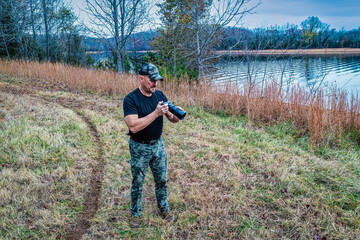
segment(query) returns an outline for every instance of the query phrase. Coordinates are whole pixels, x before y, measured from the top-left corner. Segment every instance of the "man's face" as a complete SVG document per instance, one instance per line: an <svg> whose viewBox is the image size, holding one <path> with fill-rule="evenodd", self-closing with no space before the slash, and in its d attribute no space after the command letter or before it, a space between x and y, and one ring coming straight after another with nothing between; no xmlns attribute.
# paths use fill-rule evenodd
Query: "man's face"
<svg viewBox="0 0 360 240"><path fill-rule="evenodd" d="M143 75L141 75L140 78L140 82L142 89L143 90L147 93L154 93L156 89L157 85L157 82L159 81L154 81L149 78L149 76Z"/></svg>

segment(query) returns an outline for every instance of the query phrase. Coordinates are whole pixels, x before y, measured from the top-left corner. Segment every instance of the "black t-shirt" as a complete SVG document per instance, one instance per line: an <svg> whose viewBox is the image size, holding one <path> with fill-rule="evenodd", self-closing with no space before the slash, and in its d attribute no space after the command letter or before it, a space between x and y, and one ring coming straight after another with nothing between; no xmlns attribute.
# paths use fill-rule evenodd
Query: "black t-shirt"
<svg viewBox="0 0 360 240"><path fill-rule="evenodd" d="M166 96L162 92L157 90L149 97L145 96L140 92L139 87L126 96L123 102L124 116L135 114L140 118L145 117L156 109L157 104L161 101L167 101ZM133 140L138 141L146 141L155 140L161 137L163 125L163 115L154 120L151 124L144 129L136 133L129 132Z"/></svg>

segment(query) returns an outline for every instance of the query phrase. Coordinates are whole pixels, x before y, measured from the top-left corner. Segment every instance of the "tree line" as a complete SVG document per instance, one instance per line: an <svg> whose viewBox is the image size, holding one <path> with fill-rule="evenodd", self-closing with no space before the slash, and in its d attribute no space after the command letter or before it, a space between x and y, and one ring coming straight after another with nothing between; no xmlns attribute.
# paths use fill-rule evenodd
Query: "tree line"
<svg viewBox="0 0 360 240"><path fill-rule="evenodd" d="M212 54L217 50L309 48L360 47L360 28L349 31L330 29L330 26L316 17L310 17L301 22L300 26L295 25L277 26L252 29L239 28L238 25L244 16L252 12L260 3L255 0L164 0L157 4L158 10L157 14L161 22L160 26L154 31L139 33L141 29L154 25L150 18L151 6L150 2L142 0L85 0L84 10L89 20L86 24L80 24L71 7L65 0L0 0L0 57L11 59L21 59L41 61L62 62L73 65L90 66L96 66L122 72L138 68L144 61L151 61L159 65L163 73L178 77L185 75L193 79L198 79L209 72L220 56ZM106 65L100 63L94 64L94 60L86 53L88 49L94 50L99 44L103 50L111 52ZM155 50L144 55L138 55L137 50Z"/></svg>
<svg viewBox="0 0 360 240"><path fill-rule="evenodd" d="M252 50L261 49L289 49L312 48L341 48L343 47L360 48L360 28L347 31L343 29L338 30L334 29L330 29L330 25L322 22L318 17L312 16L301 22L300 27L293 24L287 24L283 26L273 26L261 28L257 28L252 30L244 28L238 28L236 27L224 29L224 39L218 47L219 50L224 50L233 45L235 50L243 49L248 49Z"/></svg>
<svg viewBox="0 0 360 240"><path fill-rule="evenodd" d="M151 2L142 0L85 0L85 9L89 22L85 25L78 24L76 16L65 0L0 0L0 56L12 59L27 59L43 61L63 62L76 65L84 65L91 61L85 56L86 48L84 36L89 33L101 40L111 53L108 67L120 72L126 71L130 59L125 51L128 43L132 41L135 46L138 42L131 37L143 26L153 25L149 16L151 8ZM167 62L175 70L182 68L193 71L198 75L204 74L207 68L214 60L210 53L214 50L221 41L221 30L231 22L236 25L244 15L248 13L258 5L248 6L249 0L224 0L220 1L204 0L166 0L158 4L159 10L158 14L162 22L161 26L158 30L160 34L152 42L153 48L159 53L157 57L162 65ZM149 55L147 60L153 60L154 55ZM140 63L136 61L135 65Z"/></svg>
<svg viewBox="0 0 360 240"><path fill-rule="evenodd" d="M85 65L87 60L86 57L86 47L83 41L83 34L82 27L77 22L77 18L67 3L61 0L0 0L0 56L10 59L19 59L58 62L63 62L74 65Z"/></svg>

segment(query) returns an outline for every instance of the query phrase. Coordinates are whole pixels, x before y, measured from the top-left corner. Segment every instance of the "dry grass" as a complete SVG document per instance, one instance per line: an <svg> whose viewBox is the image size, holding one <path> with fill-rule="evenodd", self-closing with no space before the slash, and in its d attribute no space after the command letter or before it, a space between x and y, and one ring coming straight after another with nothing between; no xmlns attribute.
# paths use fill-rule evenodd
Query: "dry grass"
<svg viewBox="0 0 360 240"><path fill-rule="evenodd" d="M137 86L137 83L134 76L130 75L121 75L114 72L92 70L81 68L68 66L58 63L43 63L35 62L13 61L5 61L1 60L0 65L1 73L16 76L25 77L33 81L43 80L50 84L56 84L63 88L84 89L116 94L125 94L128 90L133 89Z"/></svg>
<svg viewBox="0 0 360 240"><path fill-rule="evenodd" d="M146 177L143 196L143 225L138 229L130 229L128 224L131 178L128 146L121 97L114 96L68 92L57 90L36 89L38 83L32 80L25 82L20 79L2 78L1 89L5 91L7 86L23 88L35 88L39 96L57 99L63 99L76 103L79 109L96 127L99 133L104 152L105 169L99 208L90 228L83 239L356 239L360 234L360 187L359 183L360 163L360 148L348 142L341 148L326 149L322 159L306 149L309 144L307 136L299 137L291 122L259 128L243 117L211 114L202 107L187 107L187 118L176 125L166 122L163 135L169 157L169 203L178 220L172 224L165 223L157 213L153 181L150 170ZM18 239L31 238L36 239L57 238L50 232L56 221L57 234L63 232L64 226L74 221L67 216L75 217L79 211L77 199L81 198L83 190L76 179L80 178L87 182L83 177L88 175L86 168L76 169L73 164L66 169L72 173L44 188L39 192L25 189L37 189L43 178L42 172L31 175L31 180L21 181L21 175L12 174L3 179L4 172L15 172L19 170L22 153L39 155L43 152L41 141L34 141L31 147L19 148L13 158L13 164L1 169L1 185L7 196L17 196L18 202L12 203L13 214L7 211L8 203L1 202L0 222L1 236L6 239L14 237ZM44 139L45 134L60 146L50 143L48 152L60 147L65 155L82 166L91 165L90 158L78 158L77 156L90 152L93 147L85 127L73 112L51 104L46 104L33 98L1 93L1 143L23 138L13 134L12 125L19 119L30 119L27 124L18 124L17 132L24 137L27 128L34 129L41 127L42 131L30 131L34 139ZM191 90L177 89L184 94L175 101L202 105L208 99L206 107L215 111L236 111L240 113L248 110L255 117L257 112L252 110L257 104L248 108L236 93L225 99L219 94L208 95L206 87ZM67 204L66 213L58 214L58 201L65 198L77 204ZM70 123L79 126L66 134L71 134L70 139L57 128L58 124L66 126ZM43 195L50 196L46 211L40 211L41 205L37 204ZM295 111L305 111L304 125L308 116L303 104L290 107ZM165 85L166 90L175 100L176 89ZM47 166L47 158L40 158L35 167ZM29 210L30 214L15 213L19 206ZM7 145L1 151L1 156L11 156ZM72 189L74 193L53 190L54 184L59 189ZM197 94L194 98L185 99L192 90ZM51 168L47 174L56 176L56 171ZM266 120L270 122L277 122L276 117ZM65 164L60 160L51 166ZM68 154L78 150L81 154ZM268 112L279 110L275 107ZM65 171L57 166L58 171ZM238 100L237 105L231 103ZM234 89L228 88L228 93ZM286 114L281 111L276 114Z"/></svg>
<svg viewBox="0 0 360 240"><path fill-rule="evenodd" d="M59 106L46 103L30 97L8 94L0 92L0 105L4 116L0 124L0 165L1 169L0 176L0 233L1 239L54 239L63 235L65 224L74 222L83 205L83 194L87 187L89 176L91 172L92 158L92 141L86 125L72 112Z"/></svg>
<svg viewBox="0 0 360 240"><path fill-rule="evenodd" d="M290 121L298 128L301 133L309 133L314 145L323 144L339 144L345 133L352 132L356 141L360 139L360 100L358 96L351 96L349 103L346 92L335 90L326 92L320 91L315 95L311 95L304 89L295 85L288 94L285 103L285 93L275 82L267 84L262 91L254 86L246 86L240 91L236 85L228 85L219 89L203 84L191 84L183 80L179 82L166 79L163 84L162 88L170 99L176 103L186 106L194 106L203 107L214 112L222 111L234 117L245 114L251 121L269 124ZM33 81L44 80L51 84L61 85L65 89L82 89L115 95L124 96L138 86L137 78L133 75L71 67L61 64L15 61L0 61L0 73L26 77Z"/></svg>

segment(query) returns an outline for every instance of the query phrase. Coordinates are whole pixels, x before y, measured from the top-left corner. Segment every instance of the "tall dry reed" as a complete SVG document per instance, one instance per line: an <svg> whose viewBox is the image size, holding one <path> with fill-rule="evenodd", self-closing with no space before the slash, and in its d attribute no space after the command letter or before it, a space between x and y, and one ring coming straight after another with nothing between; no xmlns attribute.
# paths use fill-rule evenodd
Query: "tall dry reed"
<svg viewBox="0 0 360 240"><path fill-rule="evenodd" d="M136 76L128 74L119 74L115 72L89 69L69 66L59 63L55 63L43 62L43 63L27 61L8 61L0 60L0 72L5 74L24 77L30 80L42 80L52 84L63 85L72 88L77 89L94 90L103 93L107 93L124 95L131 89L137 88Z"/></svg>
<svg viewBox="0 0 360 240"><path fill-rule="evenodd" d="M221 87L203 83L191 83L187 78L176 81L166 78L161 87L169 99L185 106L196 106L203 107L213 112L222 111L235 117L239 115L246 115L252 121L268 124L289 121L302 132L308 133L314 145L334 143L340 143L346 131L355 132L358 142L360 138L360 103L358 95L348 97L347 93L336 89L326 92L322 90L312 95L302 87L294 86L286 93L274 82L266 83L262 89L253 85L248 85L241 89L231 83ZM24 77L30 80L38 79L52 84L61 85L76 89L91 90L115 95L124 96L138 86L136 75L73 67L58 63L45 63L22 61L10 61L0 60L0 73Z"/></svg>

